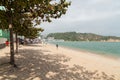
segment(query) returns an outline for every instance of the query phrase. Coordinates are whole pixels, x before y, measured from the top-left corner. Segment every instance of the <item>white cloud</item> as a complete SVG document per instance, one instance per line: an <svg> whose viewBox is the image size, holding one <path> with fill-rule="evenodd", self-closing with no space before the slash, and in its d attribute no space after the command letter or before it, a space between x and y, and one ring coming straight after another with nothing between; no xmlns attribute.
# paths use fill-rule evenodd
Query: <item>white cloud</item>
<svg viewBox="0 0 120 80"><path fill-rule="evenodd" d="M91 2L93 4L100 4L100 3L104 4L108 4L112 2L114 0L89 0L89 2Z"/></svg>
<svg viewBox="0 0 120 80"><path fill-rule="evenodd" d="M118 5L119 3L114 0L87 0L83 1L83 0L78 1L76 0L77 1L72 1L72 4L65 17L64 15L60 20L67 21L67 22L71 21L69 22L74 21L72 22L78 21L82 21L93 20L102 19L114 16L115 15L116 15L120 14L120 5Z"/></svg>
<svg viewBox="0 0 120 80"><path fill-rule="evenodd" d="M80 26L84 27L84 28L83 32L84 30L88 32L89 32L88 26L92 28L93 25L95 29L95 27L98 28L97 32L100 33L98 32L103 32L104 34L104 29L110 29L111 33L113 32L111 31L116 32L114 28L114 24L113 23L111 27L111 24L112 22L117 21L115 24L115 26L120 26L119 21L116 20L120 17L116 17L116 16L120 16L120 0L72 0L72 4L69 8L66 14L66 15L63 16L59 19L55 20L54 19L52 23L48 24L44 23L43 25L42 23L43 28L45 28L46 32L63 31L71 31L76 30L74 31L81 30L82 32L82 28L78 29L80 27L75 27L80 25ZM94 23L95 21L99 21L95 24ZM104 23L102 26L103 21ZM81 23L85 22L84 23L84 24ZM95 32L94 30L93 32ZM92 32L92 29L91 30Z"/></svg>

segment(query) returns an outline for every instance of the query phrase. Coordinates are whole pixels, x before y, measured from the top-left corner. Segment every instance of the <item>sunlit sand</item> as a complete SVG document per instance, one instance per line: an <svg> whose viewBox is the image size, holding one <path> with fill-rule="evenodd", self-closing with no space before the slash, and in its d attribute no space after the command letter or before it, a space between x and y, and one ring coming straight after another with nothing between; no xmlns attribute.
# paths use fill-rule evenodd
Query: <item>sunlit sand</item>
<svg viewBox="0 0 120 80"><path fill-rule="evenodd" d="M7 48L0 50L0 80L4 80L6 79L13 80L17 79L15 80L119 80L120 78L120 64L118 59L115 59L87 52L85 52L74 50L68 48L60 47L59 45L58 50L55 45L45 44L46 45L40 44L32 44L34 45L22 46L20 47L19 52L15 57L16 61L16 63L18 66L18 68L14 68L8 64L7 63L9 60L9 48Z"/></svg>

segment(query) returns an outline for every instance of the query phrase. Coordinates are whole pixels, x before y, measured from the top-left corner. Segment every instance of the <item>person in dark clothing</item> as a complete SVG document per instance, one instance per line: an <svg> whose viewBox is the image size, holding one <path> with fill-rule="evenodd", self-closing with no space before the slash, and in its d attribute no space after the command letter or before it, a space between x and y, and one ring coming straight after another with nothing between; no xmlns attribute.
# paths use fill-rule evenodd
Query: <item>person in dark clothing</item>
<svg viewBox="0 0 120 80"><path fill-rule="evenodd" d="M56 48L58 49L58 44L56 44Z"/></svg>

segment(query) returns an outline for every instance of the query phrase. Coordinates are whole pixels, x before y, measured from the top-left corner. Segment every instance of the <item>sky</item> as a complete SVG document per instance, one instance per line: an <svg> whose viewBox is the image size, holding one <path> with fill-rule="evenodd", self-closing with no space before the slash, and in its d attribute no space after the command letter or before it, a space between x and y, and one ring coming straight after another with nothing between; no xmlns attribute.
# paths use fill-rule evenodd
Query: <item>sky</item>
<svg viewBox="0 0 120 80"><path fill-rule="evenodd" d="M120 0L71 0L71 5L68 9L67 13L64 15L59 19L53 19L51 23L47 23L47 22L41 24L40 27L44 28L46 30L41 34L45 34L59 32L69 32L73 31L83 33L93 33L102 35L113 36L120 36Z"/></svg>

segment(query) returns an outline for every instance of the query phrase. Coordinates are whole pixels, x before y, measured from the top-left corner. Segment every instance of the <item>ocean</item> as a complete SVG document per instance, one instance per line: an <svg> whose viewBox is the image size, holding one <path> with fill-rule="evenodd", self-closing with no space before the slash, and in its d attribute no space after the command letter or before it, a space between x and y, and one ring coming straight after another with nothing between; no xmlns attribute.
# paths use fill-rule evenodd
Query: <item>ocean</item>
<svg viewBox="0 0 120 80"><path fill-rule="evenodd" d="M119 57L120 59L120 42L89 42L75 41L74 42L70 41L62 41L64 42L57 41L53 41L48 43L55 44L59 44L57 45L62 46L74 49L78 49L78 50L90 52L99 54L113 57Z"/></svg>

